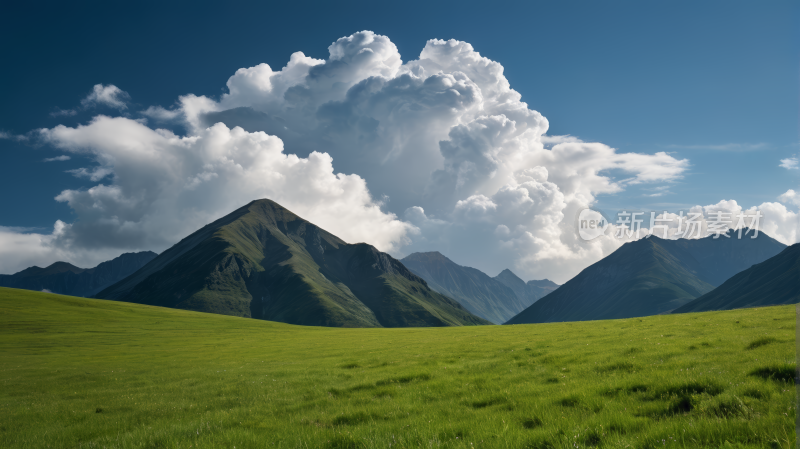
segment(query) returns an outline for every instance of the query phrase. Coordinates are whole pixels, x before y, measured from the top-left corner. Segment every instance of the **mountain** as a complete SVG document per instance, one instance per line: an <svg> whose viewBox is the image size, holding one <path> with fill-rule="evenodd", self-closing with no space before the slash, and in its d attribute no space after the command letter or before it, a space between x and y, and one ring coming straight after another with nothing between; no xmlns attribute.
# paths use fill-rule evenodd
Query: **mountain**
<svg viewBox="0 0 800 449"><path fill-rule="evenodd" d="M518 297L524 301L527 307L559 287L559 285L547 279L541 280L531 280L526 283L507 268L493 278L512 289Z"/></svg>
<svg viewBox="0 0 800 449"><path fill-rule="evenodd" d="M677 309L672 313L680 313L716 310L725 310L772 305L792 304L800 302L800 243L788 247L777 255L761 263L755 265L733 276L717 288Z"/></svg>
<svg viewBox="0 0 800 449"><path fill-rule="evenodd" d="M425 280L432 289L454 299L472 313L494 323L502 324L531 304L518 297L512 289L497 280L474 268L460 266L438 252L427 252L425 253L413 253L400 261L413 273Z"/></svg>
<svg viewBox="0 0 800 449"><path fill-rule="evenodd" d="M455 301L430 289L424 280L413 274L399 261L367 244L349 244L269 200L257 200L191 234L153 260L136 273L99 293L97 297L102 298L199 311L241 316L304 325L350 327L394 327L472 325L490 323L471 314Z"/></svg>
<svg viewBox="0 0 800 449"><path fill-rule="evenodd" d="M742 231L742 238L738 239L738 231L727 231L727 237L722 236L716 239L711 236L700 239L690 239L662 240L662 245L673 245L685 251L700 264L699 275L702 279L715 287L719 286L735 274L747 269L753 265L764 261L778 254L787 247L760 231L756 239L751 238L754 234L745 227Z"/></svg>
<svg viewBox="0 0 800 449"><path fill-rule="evenodd" d="M93 268L89 269L80 268L65 262L56 262L45 268L33 266L12 275L0 275L0 286L14 288L32 290L47 290L54 293L76 296L88 297L125 278L155 258L158 254L148 251L136 253L126 253L110 261L104 262Z"/></svg>
<svg viewBox="0 0 800 449"><path fill-rule="evenodd" d="M780 252L786 246L760 232L757 239L731 237L667 240L653 236L625 244L609 256L585 269L575 277L510 320L507 324L608 319L653 315L670 312L708 292L741 270L767 259Z"/></svg>

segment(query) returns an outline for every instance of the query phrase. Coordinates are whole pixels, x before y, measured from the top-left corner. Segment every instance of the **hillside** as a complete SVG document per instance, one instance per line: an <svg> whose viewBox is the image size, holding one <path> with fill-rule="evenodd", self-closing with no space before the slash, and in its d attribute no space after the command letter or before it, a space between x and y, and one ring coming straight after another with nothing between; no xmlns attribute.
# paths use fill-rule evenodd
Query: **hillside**
<svg viewBox="0 0 800 449"><path fill-rule="evenodd" d="M425 280L432 289L456 300L468 310L478 316L497 324L503 323L521 311L531 303L517 296L514 291L504 284L476 269L469 267L460 266L438 252L428 252L426 253L414 253L400 260L404 265L415 274Z"/></svg>
<svg viewBox="0 0 800 449"><path fill-rule="evenodd" d="M781 253L734 276L717 288L677 309L672 313L699 312L713 310L723 310L784 304L794 304L800 302L800 242L784 249Z"/></svg>
<svg viewBox="0 0 800 449"><path fill-rule="evenodd" d="M155 258L158 254L148 251L136 253L125 253L114 259L100 264L93 268L87 269L79 268L65 262L56 262L45 268L33 266L12 275L0 275L0 286L6 287L40 291L45 290L55 293L76 296L88 297L96 294L105 288L127 277Z"/></svg>
<svg viewBox="0 0 800 449"><path fill-rule="evenodd" d="M181 310L0 288L0 428L0 448L148 447L235 448L291 447L326 448L564 448L568 447L787 448L794 446L795 406L795 307L785 306L595 322L412 329L352 329L308 327Z"/></svg>
<svg viewBox="0 0 800 449"><path fill-rule="evenodd" d="M731 237L667 240L655 236L627 243L605 258L585 269L575 277L510 320L509 324L608 319L655 315L672 311L708 292L735 274L738 269L762 262L786 247L761 231L756 239Z"/></svg>
<svg viewBox="0 0 800 449"><path fill-rule="evenodd" d="M455 301L430 289L423 280L412 273L397 260L367 244L349 244L269 200L258 200L245 206L195 232L157 257L133 275L99 293L96 297L101 298L305 325L348 327L413 327L488 324L485 320L475 317Z"/></svg>

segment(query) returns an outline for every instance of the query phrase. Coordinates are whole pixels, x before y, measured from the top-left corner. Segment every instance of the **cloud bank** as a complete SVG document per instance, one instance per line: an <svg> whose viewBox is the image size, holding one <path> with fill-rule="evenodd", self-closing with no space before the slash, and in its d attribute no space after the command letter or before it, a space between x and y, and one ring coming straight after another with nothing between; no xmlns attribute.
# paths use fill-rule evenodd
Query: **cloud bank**
<svg viewBox="0 0 800 449"><path fill-rule="evenodd" d="M170 110L156 104L138 113L161 126L180 125L189 131L182 136L127 117L97 116L86 125L38 130L38 138L66 152L88 156L97 164L71 173L98 183L87 190L64 190L55 198L73 208L77 218L72 224L60 223L52 234L26 237L41 258L96 253L98 260L110 250L164 249L194 230L252 200L268 197L350 242L366 241L399 257L414 251L439 250L459 262L495 274L507 266L525 278L550 278L562 283L624 243L610 235L587 242L578 238L574 222L580 210L594 205L599 195L612 195L628 189L649 189L660 195L689 168L689 162L662 151L654 154L620 152L602 143L584 142L572 136L548 136L549 121L526 104L505 78L502 65L480 55L470 44L454 40L429 40L417 58L404 63L395 45L386 37L366 31L339 39L330 46L328 59L313 59L297 51L279 71L265 64L237 70L227 81L227 92L217 98L185 94ZM130 97L114 85L97 85L82 105L102 104L123 112ZM797 238L797 215L778 202L758 206L776 213L774 228L786 242ZM0 271L13 270L7 261Z"/></svg>

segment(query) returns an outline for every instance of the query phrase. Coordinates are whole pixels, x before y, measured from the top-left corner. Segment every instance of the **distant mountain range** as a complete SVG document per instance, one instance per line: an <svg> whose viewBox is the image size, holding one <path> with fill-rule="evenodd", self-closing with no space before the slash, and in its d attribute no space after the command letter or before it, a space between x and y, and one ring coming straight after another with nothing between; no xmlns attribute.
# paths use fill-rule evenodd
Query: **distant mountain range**
<svg viewBox="0 0 800 449"><path fill-rule="evenodd" d="M800 242L786 248L777 255L761 263L755 265L733 276L717 288L677 309L673 313L697 312L715 310L727 310L739 308L756 307L771 305L792 304L800 302Z"/></svg>
<svg viewBox="0 0 800 449"><path fill-rule="evenodd" d="M151 261L133 275L105 289L96 296L101 298L270 320L303 325L361 327L450 326L490 324L487 320L475 316L457 302L431 289L424 280L411 272L399 261L367 244L349 244L269 200L257 200L193 233Z"/></svg>
<svg viewBox="0 0 800 449"><path fill-rule="evenodd" d="M432 289L457 301L473 314L497 324L502 324L538 299L539 287L534 287L528 292L525 282L506 269L500 276L493 278L474 268L459 265L438 252L427 252L425 253L413 253L400 261L415 274L425 280Z"/></svg>
<svg viewBox="0 0 800 449"><path fill-rule="evenodd" d="M493 279L495 279L512 289L518 297L524 301L527 308L532 304L546 295L557 289L559 285L547 279L541 280L531 280L526 283L509 269L505 269Z"/></svg>
<svg viewBox="0 0 800 449"><path fill-rule="evenodd" d="M148 251L136 253L126 253L112 260L104 262L93 268L88 269L80 268L65 262L56 262L45 268L34 266L12 275L0 275L0 287L6 287L38 291L45 290L55 293L74 296L89 297L94 295L103 289L125 278L155 258L158 254Z"/></svg>
<svg viewBox="0 0 800 449"><path fill-rule="evenodd" d="M652 237L629 242L561 286L545 279L525 282L507 268L494 278L474 268L461 266L437 252L414 253L399 261L367 244L349 244L269 200L257 200L200 229L160 255L152 252L127 253L88 270L61 261L44 268L34 266L12 275L0 275L0 286L131 302L306 325L348 327L410 327L532 323L595 320L796 303L800 301L800 244L787 247L761 232L757 238L737 238L738 231L728 231L728 237L668 240Z"/></svg>
<svg viewBox="0 0 800 449"><path fill-rule="evenodd" d="M736 273L776 255L787 247L761 232L756 240L747 236L739 240L734 232L729 231L729 237L670 240L653 237L627 243L607 257L585 269L575 277L507 322L511 324L609 319L653 315L670 312L709 292Z"/></svg>

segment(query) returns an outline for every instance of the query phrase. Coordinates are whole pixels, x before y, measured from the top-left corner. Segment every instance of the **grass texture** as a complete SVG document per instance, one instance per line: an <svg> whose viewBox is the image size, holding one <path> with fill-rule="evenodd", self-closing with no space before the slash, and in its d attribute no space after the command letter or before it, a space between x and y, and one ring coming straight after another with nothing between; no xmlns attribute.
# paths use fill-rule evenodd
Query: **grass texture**
<svg viewBox="0 0 800 449"><path fill-rule="evenodd" d="M0 288L0 447L7 448L485 448L789 448L795 446L795 306L784 306L591 322L442 328L362 329L304 327L236 317Z"/></svg>

